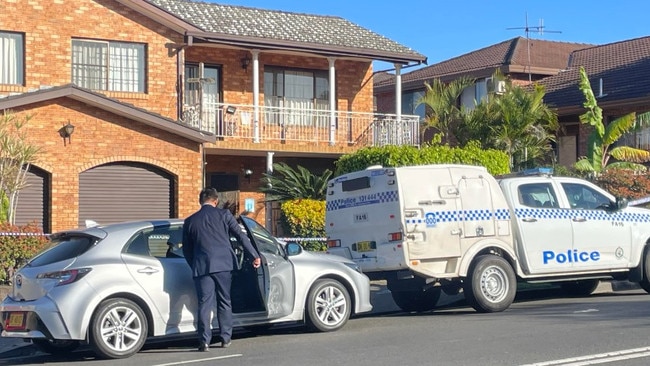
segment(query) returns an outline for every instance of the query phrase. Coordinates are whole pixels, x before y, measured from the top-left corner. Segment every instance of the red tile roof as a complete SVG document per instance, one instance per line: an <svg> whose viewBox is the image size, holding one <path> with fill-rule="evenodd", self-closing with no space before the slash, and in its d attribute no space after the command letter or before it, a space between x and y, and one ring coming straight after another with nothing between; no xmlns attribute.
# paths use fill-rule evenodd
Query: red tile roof
<svg viewBox="0 0 650 366"><path fill-rule="evenodd" d="M597 46L575 51L570 56L568 69L556 75L543 79L538 83L545 86L547 91L544 101L551 106L556 108L569 107L581 107L584 100L582 93L578 88L580 66L584 67L590 80L595 95L600 95L600 79L603 86L602 96L598 97L599 104L604 103L650 97L650 36Z"/></svg>
<svg viewBox="0 0 650 366"><path fill-rule="evenodd" d="M521 73L527 73L529 67L536 75L553 75L567 66L568 57L573 51L593 46L588 44L560 42L518 37L496 44L432 65L410 72L402 74L403 89L419 88L426 81L438 78L444 81L450 81L464 75L475 77L487 77L492 75L497 68L501 68L504 73L516 72ZM374 81L375 88L382 89L394 86L394 75L390 78L384 77L380 78L376 77ZM528 54L530 49L530 63Z"/></svg>

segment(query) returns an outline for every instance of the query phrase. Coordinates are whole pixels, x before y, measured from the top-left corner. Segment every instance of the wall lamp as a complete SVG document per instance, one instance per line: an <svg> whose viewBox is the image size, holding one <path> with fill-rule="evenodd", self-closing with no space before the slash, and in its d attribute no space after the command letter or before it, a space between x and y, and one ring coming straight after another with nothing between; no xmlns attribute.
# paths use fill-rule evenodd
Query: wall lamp
<svg viewBox="0 0 650 366"><path fill-rule="evenodd" d="M253 173L254 172L250 169L244 169L243 172L245 178L247 178L249 185L250 183L251 177Z"/></svg>
<svg viewBox="0 0 650 366"><path fill-rule="evenodd" d="M247 56L243 57L245 58L241 58L241 63L242 69L247 70L247 69L250 64L251 59Z"/></svg>
<svg viewBox="0 0 650 366"><path fill-rule="evenodd" d="M64 145L66 145L66 143L71 143L71 136L74 132L75 126L70 123L70 121L68 121L68 123L60 128L58 131L60 135L63 139L64 141Z"/></svg>

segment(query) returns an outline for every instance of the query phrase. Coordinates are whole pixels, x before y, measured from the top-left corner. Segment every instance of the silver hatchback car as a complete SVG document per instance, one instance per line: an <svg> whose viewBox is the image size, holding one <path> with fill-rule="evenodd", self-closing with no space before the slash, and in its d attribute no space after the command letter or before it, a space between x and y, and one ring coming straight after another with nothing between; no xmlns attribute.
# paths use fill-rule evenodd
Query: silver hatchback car
<svg viewBox="0 0 650 366"><path fill-rule="evenodd" d="M51 246L33 258L15 273L12 291L0 305L3 329L1 336L30 339L42 350L49 353L69 352L82 343L88 343L100 358L126 358L138 352L148 339L188 333L188 337L195 337L197 301L190 269L182 255L182 219L152 221L128 222L61 232L53 235ZM354 263L342 257L304 251L299 244L280 242L254 220L242 216L239 220L262 257L262 266L256 270L236 237L231 238L233 251L237 259L237 268L233 271L232 300L235 327L265 327L276 323L302 321L315 330L330 331L340 329L353 314L371 311L369 278ZM217 318L213 316L213 329L218 329Z"/></svg>

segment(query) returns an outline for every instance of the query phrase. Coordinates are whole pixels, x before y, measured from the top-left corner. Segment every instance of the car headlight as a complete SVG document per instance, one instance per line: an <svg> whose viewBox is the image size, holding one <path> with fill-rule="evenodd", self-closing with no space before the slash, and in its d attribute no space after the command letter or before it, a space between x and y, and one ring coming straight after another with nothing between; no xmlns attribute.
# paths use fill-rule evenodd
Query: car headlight
<svg viewBox="0 0 650 366"><path fill-rule="evenodd" d="M345 265L357 272L362 273L363 273L360 267L357 263L351 262L344 262Z"/></svg>

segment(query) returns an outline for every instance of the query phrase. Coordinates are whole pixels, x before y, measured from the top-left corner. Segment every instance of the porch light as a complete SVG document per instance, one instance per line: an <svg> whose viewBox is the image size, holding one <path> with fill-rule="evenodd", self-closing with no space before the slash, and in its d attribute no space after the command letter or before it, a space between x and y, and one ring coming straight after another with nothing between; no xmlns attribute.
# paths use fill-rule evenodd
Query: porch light
<svg viewBox="0 0 650 366"><path fill-rule="evenodd" d="M71 141L71 136L74 132L75 126L70 123L70 121L67 121L69 122L58 130L59 134L64 140L64 144L72 142Z"/></svg>
<svg viewBox="0 0 650 366"><path fill-rule="evenodd" d="M247 70L248 65L249 66L251 59L247 56L245 56L245 57L241 59L241 63L242 69Z"/></svg>

